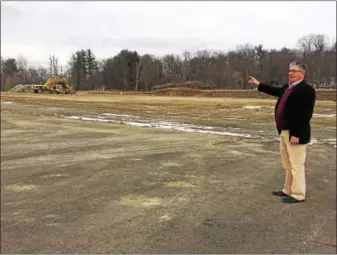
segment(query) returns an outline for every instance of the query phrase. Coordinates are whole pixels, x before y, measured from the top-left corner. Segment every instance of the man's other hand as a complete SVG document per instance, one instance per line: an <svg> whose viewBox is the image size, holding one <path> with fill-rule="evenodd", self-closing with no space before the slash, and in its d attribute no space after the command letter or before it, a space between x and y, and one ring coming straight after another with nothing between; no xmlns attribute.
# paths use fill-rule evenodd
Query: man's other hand
<svg viewBox="0 0 337 255"><path fill-rule="evenodd" d="M261 83L253 77L251 76L249 76L249 78L248 83L253 84L251 85L257 86Z"/></svg>
<svg viewBox="0 0 337 255"><path fill-rule="evenodd" d="M290 143L293 144L298 144L299 142L299 138L292 136L290 139Z"/></svg>

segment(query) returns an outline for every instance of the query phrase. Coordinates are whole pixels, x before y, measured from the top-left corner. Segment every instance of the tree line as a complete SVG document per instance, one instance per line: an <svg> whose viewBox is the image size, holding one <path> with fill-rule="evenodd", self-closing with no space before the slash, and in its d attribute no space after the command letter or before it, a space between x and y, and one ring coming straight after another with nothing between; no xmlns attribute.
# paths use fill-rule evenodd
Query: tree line
<svg viewBox="0 0 337 255"><path fill-rule="evenodd" d="M249 89L247 82L249 74L261 80L271 83L279 84L287 81L287 70L290 62L294 60L306 63L308 68L307 81L317 87L325 87L336 88L336 42L329 44L327 36L320 34L311 34L302 37L298 40L295 48L267 49L262 45L254 45L248 44L238 45L235 50L231 50L227 52L202 50L193 53L186 51L180 55L170 54L160 57L149 54L140 55L137 51L131 51L127 49L123 49L116 55L99 60L91 49L81 49L72 54L66 67L59 66L57 57L51 56L49 60L49 68L42 67L34 68L28 65L28 61L22 56L15 58L1 59L1 89L6 91L17 84L42 84L51 76L66 76L76 90L92 90L102 86L110 90L127 90L146 91L156 89L160 85L169 83L173 84L189 81L197 81L206 88L213 89Z"/></svg>

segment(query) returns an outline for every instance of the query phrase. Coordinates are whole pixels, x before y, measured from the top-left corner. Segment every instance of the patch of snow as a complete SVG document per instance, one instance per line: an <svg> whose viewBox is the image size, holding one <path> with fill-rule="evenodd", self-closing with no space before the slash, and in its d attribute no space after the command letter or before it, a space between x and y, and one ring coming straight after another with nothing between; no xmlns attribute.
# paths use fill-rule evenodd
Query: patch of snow
<svg viewBox="0 0 337 255"><path fill-rule="evenodd" d="M331 145L335 145L333 146L336 147L336 138L333 138L329 139L323 139L326 141Z"/></svg>
<svg viewBox="0 0 337 255"><path fill-rule="evenodd" d="M103 113L102 115L106 116L119 117L126 117L139 118L137 116L127 115L118 114L110 113Z"/></svg>
<svg viewBox="0 0 337 255"><path fill-rule="evenodd" d="M318 144L319 142L314 138L310 140L312 141L309 142L309 145Z"/></svg>
<svg viewBox="0 0 337 255"><path fill-rule="evenodd" d="M167 122L151 122L129 121L120 121L111 119L97 118L77 116L68 116L67 119L74 119L90 121L95 121L109 123L107 122L114 123L119 123L131 126L144 127L152 127L157 128L172 129L185 132L197 132L201 133L214 134L228 136L232 136L250 138L256 138L249 134L236 133L232 132L224 131L215 131L213 127L202 126L183 124Z"/></svg>
<svg viewBox="0 0 337 255"><path fill-rule="evenodd" d="M323 117L329 118L336 117L336 114L313 114L313 117L318 117L325 118Z"/></svg>
<svg viewBox="0 0 337 255"><path fill-rule="evenodd" d="M96 118L87 117L75 116L69 116L64 118L71 119L77 119L82 120L93 121L104 122L108 122L111 120Z"/></svg>
<svg viewBox="0 0 337 255"><path fill-rule="evenodd" d="M261 109L261 106L243 106L243 108L248 109Z"/></svg>
<svg viewBox="0 0 337 255"><path fill-rule="evenodd" d="M47 110L62 110L65 108L59 107L44 107L40 109Z"/></svg>
<svg viewBox="0 0 337 255"><path fill-rule="evenodd" d="M15 102L7 101L1 101L1 104L13 104Z"/></svg>

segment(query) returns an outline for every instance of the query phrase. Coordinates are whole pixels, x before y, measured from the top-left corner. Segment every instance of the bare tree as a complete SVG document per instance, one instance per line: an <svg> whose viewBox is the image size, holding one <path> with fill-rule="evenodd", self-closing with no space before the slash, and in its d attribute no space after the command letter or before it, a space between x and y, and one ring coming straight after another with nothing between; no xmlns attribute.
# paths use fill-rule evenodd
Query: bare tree
<svg viewBox="0 0 337 255"><path fill-rule="evenodd" d="M309 34L311 35L304 36L299 39L297 43L297 47L298 47L305 53L311 53L313 51L314 47L314 36L313 34Z"/></svg>
<svg viewBox="0 0 337 255"><path fill-rule="evenodd" d="M50 75L51 76L58 76L58 68L59 70L58 62L58 58L57 58L53 55L49 57L49 65L50 71L49 69Z"/></svg>
<svg viewBox="0 0 337 255"><path fill-rule="evenodd" d="M328 40L327 36L326 36L322 34L318 34L316 35L312 35L312 39L313 49L315 52L322 52L328 49Z"/></svg>
<svg viewBox="0 0 337 255"><path fill-rule="evenodd" d="M114 56L107 56L101 61L97 60L94 53L89 49L81 49L72 54L67 70L59 69L58 60L55 56L50 56L49 63L49 69L38 69L28 66L28 62L22 55L15 60L11 59L7 60L2 59L1 78L2 89L7 88L18 82L22 83L41 81L50 75L66 74L77 89L88 90L104 84L107 89L132 90L142 91L182 84L187 86L187 81L195 81L198 86L213 88L224 88L229 89L238 88L245 89L249 88L247 81L250 74L269 83L282 83L287 81L287 69L290 62L294 60L305 62L308 67L307 80L318 86L335 86L336 82L336 41L330 46L327 36L320 34L310 34L299 38L295 48L267 49L262 45L252 45L248 43L240 45L234 50L226 52L213 52L205 49L194 52L185 51L181 54L168 54L162 57L157 57L148 53L141 56L135 51L124 49Z"/></svg>

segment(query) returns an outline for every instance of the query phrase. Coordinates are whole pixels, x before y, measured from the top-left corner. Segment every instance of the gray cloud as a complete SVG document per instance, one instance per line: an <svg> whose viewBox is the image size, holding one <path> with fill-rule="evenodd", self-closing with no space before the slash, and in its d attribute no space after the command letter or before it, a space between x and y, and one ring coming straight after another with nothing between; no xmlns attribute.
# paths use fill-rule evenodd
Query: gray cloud
<svg viewBox="0 0 337 255"><path fill-rule="evenodd" d="M41 2L1 2L1 55L15 57L20 54L28 58L29 62L48 65L48 55L53 54L59 57L61 63L65 64L72 53L81 48L91 48L99 58L113 55L125 48L138 51L142 54L147 53L161 55L168 53L181 53L185 50L194 51L200 49L221 50L225 51L235 48L236 45L248 43L255 44L263 44L266 48L294 47L299 37L311 33L322 33L335 40L336 28L336 2L195 2L107 2Z"/></svg>

